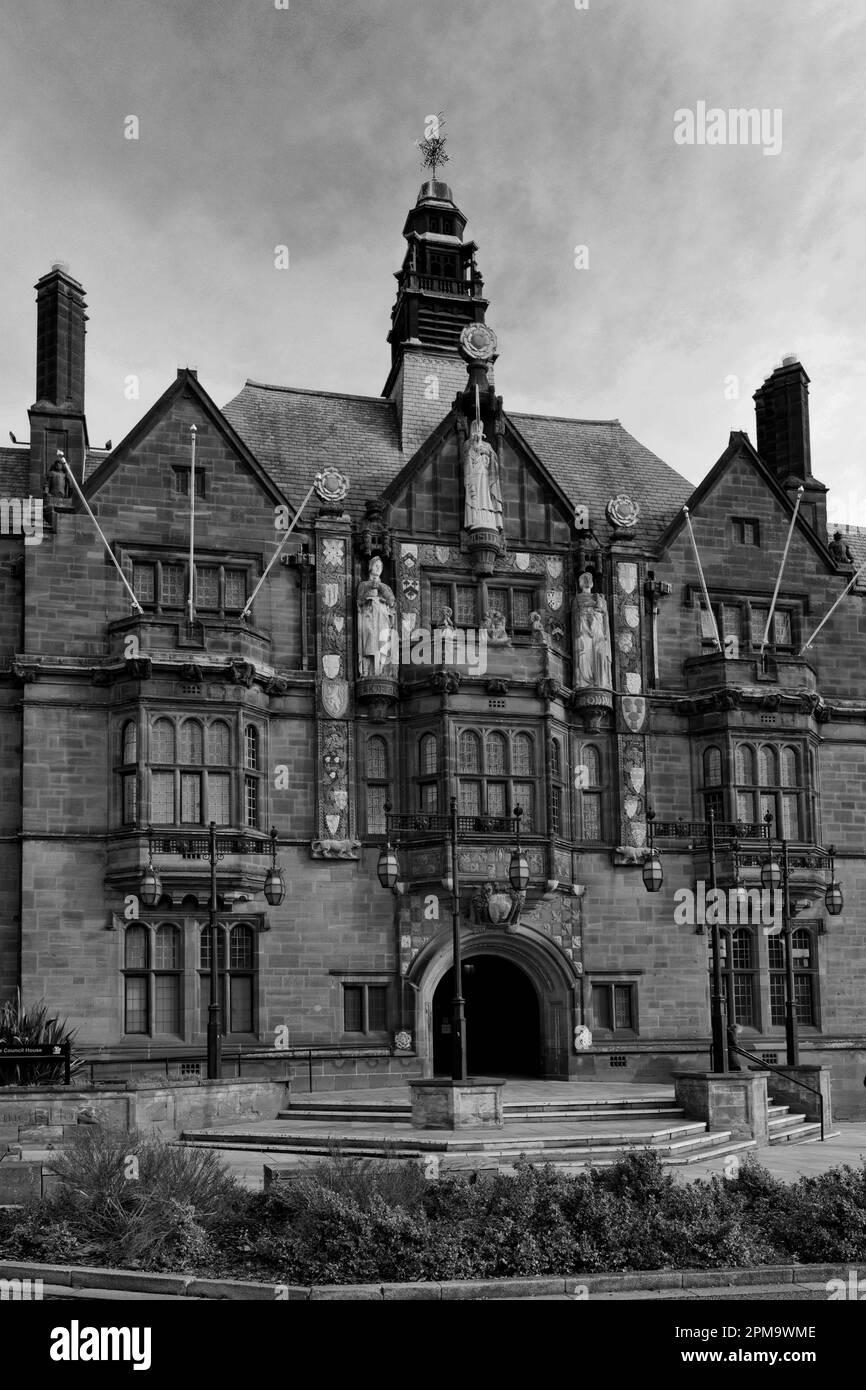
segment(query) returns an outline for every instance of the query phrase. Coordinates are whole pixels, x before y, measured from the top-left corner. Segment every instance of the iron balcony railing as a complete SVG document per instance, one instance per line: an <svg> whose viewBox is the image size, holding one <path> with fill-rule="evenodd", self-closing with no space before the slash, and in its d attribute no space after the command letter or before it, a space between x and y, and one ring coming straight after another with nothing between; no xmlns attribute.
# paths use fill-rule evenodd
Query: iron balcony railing
<svg viewBox="0 0 866 1390"><path fill-rule="evenodd" d="M388 836L416 833L433 834L442 836L450 834L452 827L451 815L441 813L425 814L399 814L389 813L386 819ZM457 815L457 832L460 837L467 835L499 835L517 837L519 822L516 817L498 817L486 815Z"/></svg>
<svg viewBox="0 0 866 1390"><path fill-rule="evenodd" d="M709 839L709 821L664 821L654 820L652 830L653 839L672 838L705 841ZM740 821L730 822L715 820L714 825L714 835L716 839L765 840L770 838L767 825L763 822L749 823Z"/></svg>

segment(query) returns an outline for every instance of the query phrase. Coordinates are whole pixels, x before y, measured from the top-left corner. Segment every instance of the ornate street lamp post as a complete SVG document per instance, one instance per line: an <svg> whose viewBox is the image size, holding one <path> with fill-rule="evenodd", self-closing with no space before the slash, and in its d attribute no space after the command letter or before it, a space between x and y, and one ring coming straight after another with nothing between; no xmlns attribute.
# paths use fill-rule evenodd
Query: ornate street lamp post
<svg viewBox="0 0 866 1390"><path fill-rule="evenodd" d="M149 848L148 863L142 876L139 895L148 908L156 907L162 895L162 882L153 864L154 849L167 853L184 853L187 857L208 858L210 867L209 940L210 947L209 998L207 1033L207 1079L220 1079L222 1074L222 1049L219 992L217 877L217 862L227 854L240 855L262 855L264 847L260 841L230 836L217 837L215 822L210 821L207 838L199 834L186 833L155 836L152 825L148 827ZM282 872L276 861L277 830L273 827L270 833L271 867L267 874L263 889L266 899L271 906L280 906L285 896L285 885Z"/></svg>
<svg viewBox="0 0 866 1390"><path fill-rule="evenodd" d="M761 868L761 887L776 893L781 886L783 893L783 920L782 933L785 945L785 1015L786 1061L788 1066L799 1066L799 1045L793 950L793 916L790 899L790 875L789 840L781 838L781 861L775 856L772 839L770 843L768 857ZM826 849L816 845L813 852L828 859L830 880L825 887L824 904L829 915L835 916L841 913L843 906L841 886L835 876L835 844ZM773 820L772 811L765 814L768 834Z"/></svg>

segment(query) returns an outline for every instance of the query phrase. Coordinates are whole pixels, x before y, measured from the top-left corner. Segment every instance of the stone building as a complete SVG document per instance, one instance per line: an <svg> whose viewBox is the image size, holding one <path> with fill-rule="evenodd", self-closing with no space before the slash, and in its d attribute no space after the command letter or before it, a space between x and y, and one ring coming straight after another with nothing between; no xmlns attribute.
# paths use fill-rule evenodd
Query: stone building
<svg viewBox="0 0 866 1390"><path fill-rule="evenodd" d="M828 539L825 488L811 473L807 375L789 358L756 391L756 444L737 432L696 490L614 421L511 413L493 384L497 346L475 250L447 184L426 182L407 219L390 336L391 365L381 398L249 383L221 410L187 368L113 450L90 449L84 403L85 290L61 264L37 282L37 384L29 445L0 448L0 998L20 987L70 1019L96 1076L140 1070L203 1075L209 958L209 865L170 840L216 823L225 853L217 866L225 1069L312 1068L317 1087L373 1085L448 1068L452 911L446 826L452 795L459 813L460 909L470 1071L487 1074L653 1081L709 1063L710 939L699 888L709 877L703 822L743 823L717 854L718 884L755 887L769 849L760 825L787 841L794 925L790 939L802 1060L831 1065L836 1115L864 1113L866 949L863 944L866 729L863 587L855 583L806 653L803 646L866 556L860 534ZM785 935L753 909L721 932L724 986L742 1047L766 1060L785 1062ZM507 885L517 806L531 880L523 898ZM287 892L278 908L262 897L273 825ZM138 899L152 825L162 897L153 910ZM400 867L394 892L380 886L376 864L390 829ZM840 916L824 912L830 843L846 900ZM664 882L657 893L644 888L652 809ZM247 607L288 522L298 520L275 565ZM195 501L195 585L190 608L190 502ZM789 550L766 643L764 634L789 530ZM706 605L691 536L704 566Z"/></svg>

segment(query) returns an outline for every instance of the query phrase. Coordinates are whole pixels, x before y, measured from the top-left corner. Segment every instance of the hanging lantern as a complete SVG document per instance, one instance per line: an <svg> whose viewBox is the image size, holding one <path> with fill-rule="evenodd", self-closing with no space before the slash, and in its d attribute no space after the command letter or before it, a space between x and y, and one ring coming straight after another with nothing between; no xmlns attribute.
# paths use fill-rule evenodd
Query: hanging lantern
<svg viewBox="0 0 866 1390"><path fill-rule="evenodd" d="M143 873L140 885L139 896L144 904L149 908L156 907L162 896L162 882L152 862L152 858L149 857L148 863Z"/></svg>
<svg viewBox="0 0 866 1390"><path fill-rule="evenodd" d="M769 857L761 867L761 884L763 889L775 891L780 888L782 881L782 867L771 848Z"/></svg>
<svg viewBox="0 0 866 1390"><path fill-rule="evenodd" d="M515 891L520 892L526 891L530 877L530 870L526 856L518 846L512 853L510 860L508 873L511 886Z"/></svg>
<svg viewBox="0 0 866 1390"><path fill-rule="evenodd" d="M282 869L277 867L276 856L277 832L273 827L270 836L271 842L272 864L266 876L263 890L266 900L270 906L278 907L284 899L286 890Z"/></svg>
<svg viewBox="0 0 866 1390"><path fill-rule="evenodd" d="M642 868L642 875L645 888L649 892L656 892L660 890L663 880L663 870L659 854L655 849L651 849L648 855L644 860Z"/></svg>
<svg viewBox="0 0 866 1390"><path fill-rule="evenodd" d="M380 883L384 888L393 890L398 881L399 873L399 867L396 853L390 844L387 844L381 849L377 865L377 872Z"/></svg>

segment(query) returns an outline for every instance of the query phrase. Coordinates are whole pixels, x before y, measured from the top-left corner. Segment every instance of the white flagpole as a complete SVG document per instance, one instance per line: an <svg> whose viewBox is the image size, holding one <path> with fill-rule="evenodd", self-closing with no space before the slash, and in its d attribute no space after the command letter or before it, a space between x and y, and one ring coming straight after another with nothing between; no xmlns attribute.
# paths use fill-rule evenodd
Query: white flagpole
<svg viewBox="0 0 866 1390"><path fill-rule="evenodd" d="M107 540L89 506L63 454L59 453L60 458L73 487L104 544L107 552L129 594L135 609L139 614L144 612L124 574Z"/></svg>
<svg viewBox="0 0 866 1390"><path fill-rule="evenodd" d="M320 479L321 475L316 475L316 478L302 501L292 521L262 574L241 615L242 619L247 619L254 600L295 527L307 503L315 490Z"/></svg>
<svg viewBox="0 0 866 1390"><path fill-rule="evenodd" d="M760 655L762 658L766 646L776 604L778 594L788 554L794 527L797 517L804 489L801 485L797 490L795 507L792 516L771 604L760 650Z"/></svg>
<svg viewBox="0 0 866 1390"><path fill-rule="evenodd" d="M862 566L858 569L846 587L831 607L799 651L798 656L802 656L805 652L811 648L815 638L844 598L849 592L859 577L866 568L866 561Z"/></svg>
<svg viewBox="0 0 866 1390"><path fill-rule="evenodd" d="M193 423L190 427L191 460L190 469L190 531L189 554L189 593L188 606L190 623L194 622L194 582L195 578L194 559L195 496L195 467L196 427Z"/></svg>
<svg viewBox="0 0 866 1390"><path fill-rule="evenodd" d="M711 619L716 647L721 653L722 647L719 637L718 629L714 613L710 602L703 571L693 531L688 507L684 505L683 510L686 520L697 566L705 603Z"/></svg>

